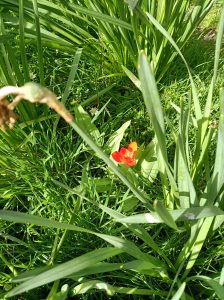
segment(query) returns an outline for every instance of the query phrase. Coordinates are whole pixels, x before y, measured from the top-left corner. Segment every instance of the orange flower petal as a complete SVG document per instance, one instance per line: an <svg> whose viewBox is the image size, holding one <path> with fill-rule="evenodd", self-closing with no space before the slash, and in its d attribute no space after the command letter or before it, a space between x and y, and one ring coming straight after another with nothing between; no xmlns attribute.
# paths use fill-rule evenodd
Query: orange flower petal
<svg viewBox="0 0 224 300"><path fill-rule="evenodd" d="M135 166L136 164L135 158L137 151L138 147L136 142L131 142L128 146L128 148L121 148L120 151L116 151L111 154L113 159L117 162L121 162L128 166Z"/></svg>
<svg viewBox="0 0 224 300"><path fill-rule="evenodd" d="M131 142L128 146L128 150L134 152L136 152L138 148L137 144L134 140L134 142Z"/></svg>
<svg viewBox="0 0 224 300"><path fill-rule="evenodd" d="M122 157L122 156L120 152L116 151L111 154L113 159L117 162L121 162L122 160L121 161Z"/></svg>
<svg viewBox="0 0 224 300"><path fill-rule="evenodd" d="M133 159L129 157L128 158L124 158L123 161L123 163L127 165L128 166L135 166L136 164L136 163L135 159Z"/></svg>

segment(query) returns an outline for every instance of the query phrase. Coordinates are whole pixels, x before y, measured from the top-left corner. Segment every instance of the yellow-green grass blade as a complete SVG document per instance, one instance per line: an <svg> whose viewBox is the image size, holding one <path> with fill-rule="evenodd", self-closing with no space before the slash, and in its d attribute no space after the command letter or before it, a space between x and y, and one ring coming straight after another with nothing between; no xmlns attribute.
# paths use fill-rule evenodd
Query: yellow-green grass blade
<svg viewBox="0 0 224 300"><path fill-rule="evenodd" d="M181 299L182 296L186 287L186 282L183 282L178 289L171 299L172 300L177 300Z"/></svg>

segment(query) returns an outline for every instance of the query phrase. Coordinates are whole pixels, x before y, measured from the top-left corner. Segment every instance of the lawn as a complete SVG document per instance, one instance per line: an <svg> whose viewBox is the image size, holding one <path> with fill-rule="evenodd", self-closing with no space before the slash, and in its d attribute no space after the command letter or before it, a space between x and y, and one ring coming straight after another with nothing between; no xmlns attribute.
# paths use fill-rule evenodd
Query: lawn
<svg viewBox="0 0 224 300"><path fill-rule="evenodd" d="M0 298L61 300L70 299L165 299L176 300L224 299L224 229L224 170L223 166L224 144L224 67L223 51L224 7L222 1L202 0L195 1L165 0L161 1L115 0L107 1L3 0L0 9L0 243Z"/></svg>

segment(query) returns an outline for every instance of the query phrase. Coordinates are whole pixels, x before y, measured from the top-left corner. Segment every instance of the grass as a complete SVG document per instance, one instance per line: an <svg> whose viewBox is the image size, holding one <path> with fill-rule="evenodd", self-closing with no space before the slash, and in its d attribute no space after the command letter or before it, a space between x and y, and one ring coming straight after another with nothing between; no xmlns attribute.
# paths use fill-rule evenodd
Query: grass
<svg viewBox="0 0 224 300"><path fill-rule="evenodd" d="M174 264L189 236L190 232L180 224L181 231L176 231L163 224L144 224L144 228L149 235L141 236L139 229L124 223L115 222L101 206L112 209L114 214L133 215L146 212L145 207L113 173L94 151L61 119L55 136L53 127L56 117L55 113L48 112L47 117L40 122L22 123L23 128L17 124L11 133L1 133L0 152L0 209L18 211L45 218L50 222L54 220L88 229L96 233L119 237L132 242L146 255L151 255L162 263L166 262L165 256ZM95 95L95 100L84 107L88 113L92 108L96 108L100 113L93 116L100 135L98 143L104 145L106 153L110 154L107 143L112 134L126 122L132 120L122 139L122 146L126 146L131 140L137 140L138 144L148 144L154 136L152 124L145 107L141 94L127 78L109 78L99 79L102 75L102 68L92 62L87 62L81 58L74 83L67 104L71 112L77 105ZM2 298L9 289L16 286L11 280L15 275L44 266L49 267L56 266L97 249L108 247L106 240L98 236L84 232L79 232L24 223L13 223L1 220L0 269L0 294ZM147 295L146 291L154 290L152 299L165 299L178 272L170 267L161 275L157 269L136 269L134 265L120 268L121 264L129 263L137 257L132 258L133 244L129 252L107 258L102 264L95 262L102 272L94 273L90 265L81 271L32 290L17 296L21 299L64 299L60 293L61 287L69 284L69 299L107 299L114 293L117 299L144 299ZM220 299L208 285L201 281L191 280L192 276L204 275L211 279L219 278L223 265L223 227L219 227L216 231L209 234L195 263L188 276L186 291L189 299ZM171 103L179 106L181 98L186 100L190 87L190 83L181 60L176 60L174 68L160 85L162 105L166 115L167 151L170 163L174 158L175 147L172 134L177 132L179 118ZM201 103L205 102L205 91L211 79L211 45L196 41L192 46L186 48L185 56L194 72L194 79L201 95ZM73 59L66 54L44 48L46 76L44 84L51 86L58 96L63 93ZM147 194L151 203L156 199L163 199L162 185L158 176L152 184L139 174L141 187ZM221 58L217 88L214 100L215 104L212 113L212 119L219 119L218 89L223 86L223 62ZM106 282L112 286L106 288L106 294L102 284L102 291L89 288L97 286L91 280ZM33 53L29 58L31 72L37 76L36 57ZM127 290L116 290L116 287L139 288L138 295L129 295ZM80 290L85 287L79 285L86 283L87 294L72 296L79 286ZM103 96L99 96L99 91L114 83L116 84ZM214 139L208 153L211 160L215 156ZM189 143L194 147L193 140L196 132L191 127ZM180 271L174 291L179 287L184 270ZM199 44L205 58L194 54ZM41 107L40 112L46 111ZM154 240L158 248L153 245Z"/></svg>

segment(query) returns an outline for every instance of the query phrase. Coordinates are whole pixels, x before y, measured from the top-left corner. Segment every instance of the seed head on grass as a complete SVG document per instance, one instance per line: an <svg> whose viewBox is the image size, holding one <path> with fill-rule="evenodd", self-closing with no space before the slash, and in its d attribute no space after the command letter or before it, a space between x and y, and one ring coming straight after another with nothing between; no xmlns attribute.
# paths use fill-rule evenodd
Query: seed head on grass
<svg viewBox="0 0 224 300"><path fill-rule="evenodd" d="M51 108L55 110L61 117L63 117L66 122L70 123L73 121L73 117L70 113L65 107L57 98L55 94L48 89L38 84L31 82L27 82L24 86L20 87L12 86L7 86L0 89L0 126L2 130L5 130L5 126L8 122L10 128L12 128L15 122L18 117L13 111L18 104L22 100L26 100L32 103L36 103L47 104ZM17 95L10 104L5 98L12 94Z"/></svg>

